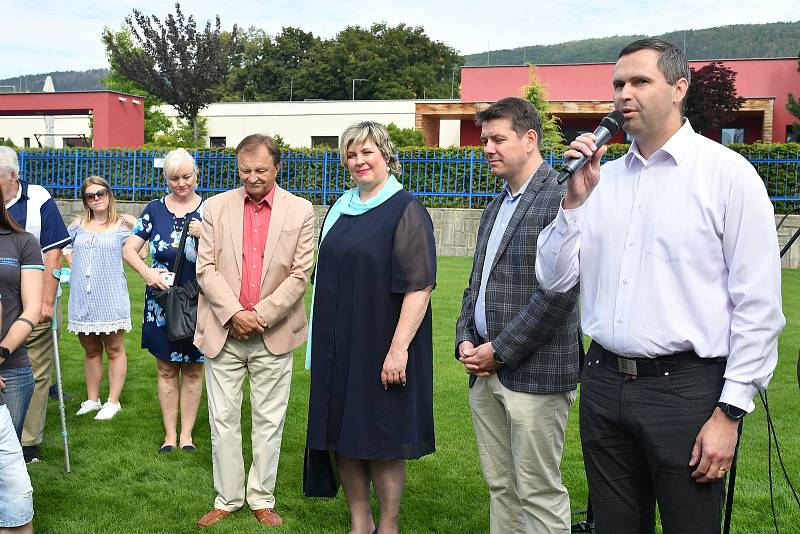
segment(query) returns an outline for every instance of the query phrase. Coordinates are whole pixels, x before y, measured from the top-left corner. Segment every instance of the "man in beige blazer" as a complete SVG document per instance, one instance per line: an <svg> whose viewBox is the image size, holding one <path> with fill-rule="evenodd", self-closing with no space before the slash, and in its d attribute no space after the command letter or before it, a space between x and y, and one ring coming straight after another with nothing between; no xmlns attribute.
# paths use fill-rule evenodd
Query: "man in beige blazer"
<svg viewBox="0 0 800 534"><path fill-rule="evenodd" d="M205 371L212 441L213 477L217 495L213 508L196 523L200 529L222 520L247 502L260 523L279 526L283 520L274 510L274 490L283 428L291 381L292 351L306 341L307 323L303 298L313 264L313 209L309 202L291 194L274 184L280 168L280 148L271 137L255 134L245 138L236 149L238 172L244 186L210 198L205 204L197 265L197 278L203 292L199 298L195 345L203 350L206 360ZM242 391L245 374L249 379L252 416L252 460L246 491L240 426Z"/></svg>

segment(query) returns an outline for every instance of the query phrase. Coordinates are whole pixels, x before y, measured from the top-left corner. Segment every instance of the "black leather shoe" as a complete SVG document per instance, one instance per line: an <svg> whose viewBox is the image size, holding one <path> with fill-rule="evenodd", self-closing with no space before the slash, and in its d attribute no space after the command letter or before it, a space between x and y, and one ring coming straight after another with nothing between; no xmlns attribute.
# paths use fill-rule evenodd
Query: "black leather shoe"
<svg viewBox="0 0 800 534"><path fill-rule="evenodd" d="M26 464L29 464L41 462L38 446L22 446L23 456Z"/></svg>

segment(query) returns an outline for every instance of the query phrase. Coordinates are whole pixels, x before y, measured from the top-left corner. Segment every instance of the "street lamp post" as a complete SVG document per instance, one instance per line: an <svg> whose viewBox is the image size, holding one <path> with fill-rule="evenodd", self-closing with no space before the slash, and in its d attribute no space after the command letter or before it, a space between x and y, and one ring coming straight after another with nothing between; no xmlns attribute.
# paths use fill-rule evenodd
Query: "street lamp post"
<svg viewBox="0 0 800 534"><path fill-rule="evenodd" d="M368 79L358 78L354 79L352 79L352 99L354 102L355 98L355 86L356 82L364 82L369 81Z"/></svg>

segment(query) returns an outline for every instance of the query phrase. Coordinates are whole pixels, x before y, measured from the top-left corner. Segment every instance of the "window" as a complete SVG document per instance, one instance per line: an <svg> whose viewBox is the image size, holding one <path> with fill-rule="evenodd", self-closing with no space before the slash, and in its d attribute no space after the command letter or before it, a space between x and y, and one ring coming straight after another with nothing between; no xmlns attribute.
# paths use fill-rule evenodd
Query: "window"
<svg viewBox="0 0 800 534"><path fill-rule="evenodd" d="M311 147L326 146L332 148L338 148L338 136L311 136Z"/></svg>
<svg viewBox="0 0 800 534"><path fill-rule="evenodd" d="M28 137L24 137L23 142L23 146L26 148L30 148L30 138Z"/></svg>
<svg viewBox="0 0 800 534"><path fill-rule="evenodd" d="M786 142L789 143L789 142L800 143L800 125L792 124L794 125L786 125Z"/></svg>
<svg viewBox="0 0 800 534"><path fill-rule="evenodd" d="M85 136L80 137L63 137L62 140L64 148L71 147L86 147L91 146Z"/></svg>
<svg viewBox="0 0 800 534"><path fill-rule="evenodd" d="M744 143L744 128L721 128L721 140L720 142L724 145L736 144L740 144Z"/></svg>
<svg viewBox="0 0 800 534"><path fill-rule="evenodd" d="M219 136L215 137L209 137L210 147L226 147L226 137L222 136Z"/></svg>

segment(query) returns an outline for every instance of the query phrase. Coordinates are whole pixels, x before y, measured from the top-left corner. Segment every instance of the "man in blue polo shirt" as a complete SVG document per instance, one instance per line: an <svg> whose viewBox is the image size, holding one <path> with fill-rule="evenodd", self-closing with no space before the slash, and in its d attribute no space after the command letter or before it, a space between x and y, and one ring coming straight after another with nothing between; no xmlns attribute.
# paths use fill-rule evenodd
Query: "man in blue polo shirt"
<svg viewBox="0 0 800 534"><path fill-rule="evenodd" d="M42 249L45 271L41 321L27 339L28 355L31 361L35 384L33 393L25 420L21 442L26 463L40 461L38 447L42 442L51 376L54 348L49 324L54 312L53 308L58 281L53 275L53 270L60 268L63 247L70 243L70 237L56 204L46 189L38 185L28 184L19 178L19 165L16 151L7 147L0 147L0 183L8 211L17 223L37 238ZM56 316L60 320L59 310L55 310Z"/></svg>

